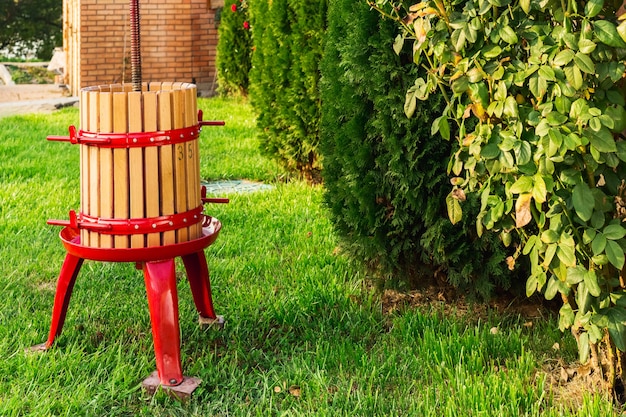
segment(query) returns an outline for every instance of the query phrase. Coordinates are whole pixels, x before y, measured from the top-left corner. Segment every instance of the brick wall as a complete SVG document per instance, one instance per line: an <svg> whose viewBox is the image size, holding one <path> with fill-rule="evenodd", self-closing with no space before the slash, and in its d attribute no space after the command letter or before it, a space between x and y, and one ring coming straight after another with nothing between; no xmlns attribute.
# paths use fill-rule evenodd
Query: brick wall
<svg viewBox="0 0 626 417"><path fill-rule="evenodd" d="M215 55L218 36L215 20L215 9L211 7L210 0L140 0L142 69L143 81L174 81L195 82L201 92L210 93L213 86L215 70ZM130 39L128 17L129 0L79 0L74 7L80 7L80 14L79 42L75 42L79 49L79 85L76 89L88 86L124 82L130 82L131 75L130 60Z"/></svg>

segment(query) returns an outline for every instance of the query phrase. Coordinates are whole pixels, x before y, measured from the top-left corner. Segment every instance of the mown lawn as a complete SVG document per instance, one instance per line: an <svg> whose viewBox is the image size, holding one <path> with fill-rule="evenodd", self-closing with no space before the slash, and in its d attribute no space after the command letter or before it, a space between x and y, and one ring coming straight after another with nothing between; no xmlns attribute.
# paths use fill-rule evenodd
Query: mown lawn
<svg viewBox="0 0 626 417"><path fill-rule="evenodd" d="M273 190L229 195L230 205L210 205L207 210L224 224L221 236L206 252L211 273L215 308L228 321L223 331L199 328L190 292L183 279L178 283L184 373L202 378L203 383L186 404L159 393L151 397L142 390L141 381L155 369L143 275L130 264L86 262L78 278L64 330L53 349L43 353L25 353L25 349L46 340L56 280L65 253L57 237L60 228L46 225L48 218L65 219L69 210L79 207L79 176L78 147L67 144L46 142L46 135L64 135L68 125L78 123L77 109L67 109L54 114L0 118L0 295L0 416L272 416L603 416L620 415L607 399L590 393L574 399L577 406L569 407L549 389L545 369L575 360L575 346L570 336L559 333L553 318L536 319L491 313L479 319L467 314L444 314L440 303L419 309L401 308L384 315L380 294L369 286L365 277L342 255L322 201L323 190L286 177L273 163L258 154L253 117L247 103L235 100L199 100L207 119L224 119L226 127L205 127L201 139L201 174L206 180L246 178L274 185ZM561 350L551 349L558 342Z"/></svg>

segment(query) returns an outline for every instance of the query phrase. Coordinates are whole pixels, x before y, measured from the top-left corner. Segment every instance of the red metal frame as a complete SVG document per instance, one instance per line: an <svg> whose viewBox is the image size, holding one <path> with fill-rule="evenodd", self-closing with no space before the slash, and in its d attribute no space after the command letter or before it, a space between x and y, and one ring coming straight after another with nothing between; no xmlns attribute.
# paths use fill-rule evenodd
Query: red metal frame
<svg viewBox="0 0 626 417"><path fill-rule="evenodd" d="M175 258L181 256L191 289L195 305L203 322L208 321L223 323L221 317L216 316L212 301L209 273L204 250L215 241L221 229L221 223L216 219L203 214L203 206L181 213L165 216L137 219L114 219L98 218L70 211L70 220L48 220L49 224L64 226L60 233L60 238L67 252L58 279L49 334L46 342L33 349L49 349L62 331L74 285L84 260L111 262L134 262L143 272L150 314L157 370L158 384L171 389L186 397L199 383L198 378L185 378L182 373L180 354L180 339L178 303L175 268ZM69 127L70 136L48 136L48 140L110 148L123 148L167 145L197 139L202 126L224 125L223 121L202 121L202 111L198 111L198 124L190 127L165 131L116 134L110 133L77 132L74 126ZM137 248L103 248L82 246L79 229L86 229L105 234L142 234L160 232L187 227L202 221L202 236L189 241L161 246ZM227 203L229 199L215 198L206 198L206 188L202 187L202 202ZM150 375L143 385L151 391L155 388Z"/></svg>
<svg viewBox="0 0 626 417"><path fill-rule="evenodd" d="M152 330L158 377L161 385L167 387L174 387L182 383L184 379L180 357L180 336L178 316L178 301L174 258L181 256L192 293L195 305L201 317L211 319L217 319L213 306L208 266L203 250L217 240L222 224L215 218L207 217L201 238L185 242L163 246L144 248L95 248L81 245L79 231L71 227L66 227L60 231L60 238L67 252L58 280L49 335L44 347L49 349L61 333L65 320L73 288L84 260L119 262L136 262L143 271L152 326Z"/></svg>
<svg viewBox="0 0 626 417"><path fill-rule="evenodd" d="M203 213L203 206L180 213L170 215L147 218L135 218L127 219L94 217L83 213L76 214L73 210L69 213L70 220L48 220L47 224L68 227L75 229L83 229L97 232L101 234L116 235L129 235L138 234L157 233L181 229L202 222L204 218Z"/></svg>

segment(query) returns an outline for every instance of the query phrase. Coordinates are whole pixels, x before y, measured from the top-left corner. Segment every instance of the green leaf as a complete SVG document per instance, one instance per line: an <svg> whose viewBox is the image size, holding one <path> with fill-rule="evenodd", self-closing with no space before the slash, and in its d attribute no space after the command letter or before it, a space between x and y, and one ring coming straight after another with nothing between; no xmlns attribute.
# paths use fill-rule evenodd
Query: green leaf
<svg viewBox="0 0 626 417"><path fill-rule="evenodd" d="M617 149L616 153L619 159L626 162L626 143L625 141L621 141L616 143L616 147Z"/></svg>
<svg viewBox="0 0 626 417"><path fill-rule="evenodd" d="M597 45L596 43L589 39L583 38L582 37L579 41L578 46L580 52L584 54L590 54L596 49Z"/></svg>
<svg viewBox="0 0 626 417"><path fill-rule="evenodd" d="M594 271L585 271L584 276L584 281L587 288L590 294L595 297L599 297L601 294L601 289L599 285L597 276Z"/></svg>
<svg viewBox="0 0 626 417"><path fill-rule="evenodd" d="M537 243L539 241L539 237L536 235L531 235L526 242L522 251L523 255L528 255Z"/></svg>
<svg viewBox="0 0 626 417"><path fill-rule="evenodd" d="M549 229L544 231L543 231L541 235L541 241L547 244L559 242L560 234L553 230Z"/></svg>
<svg viewBox="0 0 626 417"><path fill-rule="evenodd" d="M606 246L605 251L610 263L614 266L620 271L624 265L624 252L621 246L616 242L612 240L608 240Z"/></svg>
<svg viewBox="0 0 626 417"><path fill-rule="evenodd" d="M613 47L622 48L626 47L626 42L622 39L617 30L616 26L612 23L608 21L604 20L599 20L594 22L594 33L600 42Z"/></svg>
<svg viewBox="0 0 626 417"><path fill-rule="evenodd" d="M452 224L456 224L462 220L462 209L458 200L451 195L453 194L449 194L446 198L446 204L449 218Z"/></svg>
<svg viewBox="0 0 626 417"><path fill-rule="evenodd" d="M451 86L453 92L458 95L463 93L467 91L469 87L469 80L467 76L462 76L452 81Z"/></svg>
<svg viewBox="0 0 626 417"><path fill-rule="evenodd" d="M487 159L493 159L497 158L500 154L500 150L496 143L490 143L481 149L480 155L484 158Z"/></svg>
<svg viewBox="0 0 626 417"><path fill-rule="evenodd" d="M525 13L528 14L530 10L531 0L520 0L519 2L520 6Z"/></svg>
<svg viewBox="0 0 626 417"><path fill-rule="evenodd" d="M555 73L553 68L551 66L547 65L541 65L538 71L538 75L546 80L551 81L556 81Z"/></svg>
<svg viewBox="0 0 626 417"><path fill-rule="evenodd" d="M450 140L450 129L448 121L446 115L442 115L434 120L431 126L431 135L434 136L438 131L442 137L446 140Z"/></svg>
<svg viewBox="0 0 626 417"><path fill-rule="evenodd" d="M575 54L574 61L581 71L590 74L595 74L595 65L589 56L584 54L580 51Z"/></svg>
<svg viewBox="0 0 626 417"><path fill-rule="evenodd" d="M626 236L626 229L619 224L610 224L605 227L603 231L602 231L605 237L610 240L618 240Z"/></svg>
<svg viewBox="0 0 626 417"><path fill-rule="evenodd" d="M518 40L518 39L517 35L513 29L509 26L503 26L499 32L501 39L511 45L517 44Z"/></svg>
<svg viewBox="0 0 626 417"><path fill-rule="evenodd" d="M626 351L626 318L623 309L614 307L610 308L606 311L606 316L608 320L608 327L609 333L616 347L622 352Z"/></svg>
<svg viewBox="0 0 626 417"><path fill-rule="evenodd" d="M560 308L559 313L559 328L562 332L571 327L574 323L575 315L569 303L566 303Z"/></svg>
<svg viewBox="0 0 626 417"><path fill-rule="evenodd" d="M398 34L395 39L394 43L393 44L393 49L396 54L399 55L403 48L405 40L405 36L401 35L403 34Z"/></svg>
<svg viewBox="0 0 626 417"><path fill-rule="evenodd" d="M505 101L503 113L505 113L503 114L512 118L517 118L518 116L518 106L517 102L514 97L510 96L508 96Z"/></svg>
<svg viewBox="0 0 626 417"><path fill-rule="evenodd" d="M596 236L596 232L594 229L586 228L583 233L583 244L587 244L591 243Z"/></svg>
<svg viewBox="0 0 626 417"><path fill-rule="evenodd" d="M588 129L585 131L590 142L593 147L600 152L616 152L617 148L613 136L607 127L602 127L598 132Z"/></svg>
<svg viewBox="0 0 626 417"><path fill-rule="evenodd" d="M404 111L407 117L412 117L415 111L417 99L424 100L428 97L429 93L427 85L425 79L421 78L416 79L414 85L409 88L406 95L404 107Z"/></svg>
<svg viewBox="0 0 626 417"><path fill-rule="evenodd" d="M590 349L589 344L589 337L588 333L584 332L579 336L578 343L579 360L581 364L586 364L589 359L589 353Z"/></svg>
<svg viewBox="0 0 626 417"><path fill-rule="evenodd" d="M547 245L547 246L544 256L544 260L543 265L547 267L549 266L556 253L557 247L559 246L555 243Z"/></svg>
<svg viewBox="0 0 626 417"><path fill-rule="evenodd" d="M548 86L547 81L536 73L535 73L529 78L528 85L529 83L529 88L532 94L537 98L543 97L546 93ZM581 77L581 86L582 84L582 75Z"/></svg>
<svg viewBox="0 0 626 417"><path fill-rule="evenodd" d="M584 221L590 220L593 213L594 202L593 195L590 189L586 183L582 182L575 186L572 192L572 201L577 215Z"/></svg>
<svg viewBox="0 0 626 417"><path fill-rule="evenodd" d="M558 292L559 286L559 281L553 276L547 281L547 285L544 293L544 297L548 300L550 300L554 299L554 298Z"/></svg>
<svg viewBox="0 0 626 417"><path fill-rule="evenodd" d="M488 59L492 59L497 57L502 53L502 49L500 46L496 45L486 45L481 51L484 57Z"/></svg>
<svg viewBox="0 0 626 417"><path fill-rule="evenodd" d="M514 152L518 165L524 165L530 162L532 157L532 151L531 146L528 142L524 141L520 141L518 146L514 147Z"/></svg>
<svg viewBox="0 0 626 417"><path fill-rule="evenodd" d="M585 9L584 9L586 17L591 18L597 16L598 14L602 9L604 2L604 0L589 0L585 5Z"/></svg>
<svg viewBox="0 0 626 417"><path fill-rule="evenodd" d="M575 285L583 281L587 272L585 268L581 266L574 266L576 267L571 267L567 269L567 276L566 280L567 284L571 285Z"/></svg>
<svg viewBox="0 0 626 417"><path fill-rule="evenodd" d="M564 72L567 80L572 86L573 88L578 89L582 88L583 84L583 79L581 71L577 66L573 64L569 64L564 68Z"/></svg>
<svg viewBox="0 0 626 417"><path fill-rule="evenodd" d="M545 181L541 175L537 174L533 177L534 179L534 183L532 193L533 197L537 203L544 203L547 198L547 189Z"/></svg>
<svg viewBox="0 0 626 417"><path fill-rule="evenodd" d="M557 111L551 111L546 117L546 118L548 122L551 126L556 126L560 125L564 123L568 120L567 116Z"/></svg>
<svg viewBox="0 0 626 417"><path fill-rule="evenodd" d="M564 66L568 64L574 59L575 53L570 49L565 49L561 51L554 57L553 61L553 65L560 67Z"/></svg>
<svg viewBox="0 0 626 417"><path fill-rule="evenodd" d="M526 293L527 297L529 297L533 295L537 289L538 284L536 275L532 275L527 279L526 286Z"/></svg>
<svg viewBox="0 0 626 417"><path fill-rule="evenodd" d="M510 192L514 194L530 193L533 188L533 178L528 176L520 176L516 181L510 188Z"/></svg>
<svg viewBox="0 0 626 417"><path fill-rule="evenodd" d="M562 243L558 246L556 254L558 258L562 264L568 267L576 266L575 245L566 245Z"/></svg>
<svg viewBox="0 0 626 417"><path fill-rule="evenodd" d="M597 233L595 237L591 243L591 248L594 255L595 256L602 254L606 248L607 240L602 233Z"/></svg>
<svg viewBox="0 0 626 417"><path fill-rule="evenodd" d="M617 28L617 30L622 40L626 41L626 20L623 20Z"/></svg>
<svg viewBox="0 0 626 417"><path fill-rule="evenodd" d="M457 29L453 31L450 40L456 51L459 52L464 48L466 42L465 31L461 29Z"/></svg>

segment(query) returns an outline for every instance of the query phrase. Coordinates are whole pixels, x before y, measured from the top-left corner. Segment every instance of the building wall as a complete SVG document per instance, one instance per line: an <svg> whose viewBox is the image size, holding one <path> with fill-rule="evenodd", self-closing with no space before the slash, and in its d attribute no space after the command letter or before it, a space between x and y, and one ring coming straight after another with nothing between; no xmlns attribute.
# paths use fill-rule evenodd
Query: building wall
<svg viewBox="0 0 626 417"><path fill-rule="evenodd" d="M140 4L140 16L142 67L142 81L171 81L194 82L202 93L211 93L214 86L216 45L218 39L215 15L217 3L207 0L141 0ZM73 33L66 34L66 57L77 56L80 69L72 80L67 80L73 93L77 94L79 89L87 86L125 82L130 82L131 77L130 56L131 45L129 23L129 0L65 0L69 9L78 7L79 11L71 15L78 16L79 28L73 27ZM68 50L73 47L79 49L78 54ZM68 74L73 72L68 61ZM70 25L66 24L66 30L70 30Z"/></svg>

